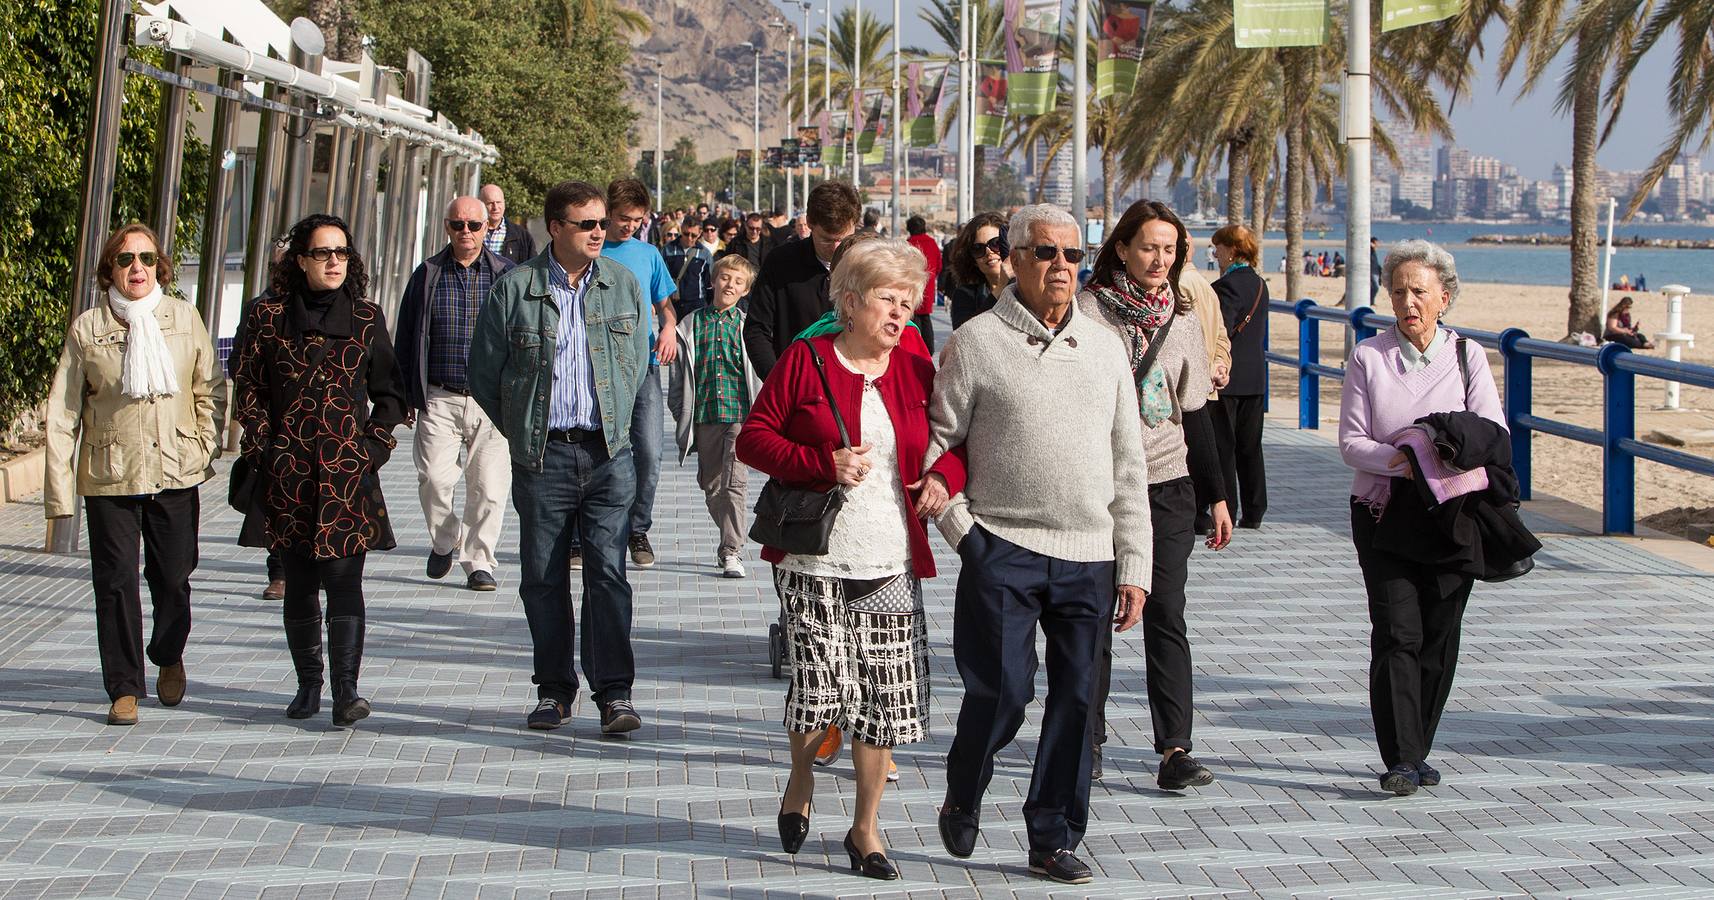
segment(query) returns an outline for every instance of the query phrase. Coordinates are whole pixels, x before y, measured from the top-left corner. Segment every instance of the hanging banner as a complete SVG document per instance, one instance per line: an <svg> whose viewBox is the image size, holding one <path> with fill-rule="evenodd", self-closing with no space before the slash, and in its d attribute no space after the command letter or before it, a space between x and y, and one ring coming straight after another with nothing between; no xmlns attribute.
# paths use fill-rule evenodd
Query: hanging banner
<svg viewBox="0 0 1714 900"><path fill-rule="evenodd" d="M979 72L974 113L974 144L986 146L999 146L1002 140L1005 120L1008 112L1008 96L1007 67L1003 61L985 60L978 63Z"/></svg>
<svg viewBox="0 0 1714 900"><path fill-rule="evenodd" d="M771 169L778 169L782 167L783 152L780 146L764 147L764 167Z"/></svg>
<svg viewBox="0 0 1714 900"><path fill-rule="evenodd" d="M736 150L735 163L739 169L748 169L752 164L753 152L750 148Z"/></svg>
<svg viewBox="0 0 1714 900"><path fill-rule="evenodd" d="M802 164L800 142L796 137L782 139L780 149L783 167L794 168Z"/></svg>
<svg viewBox="0 0 1714 900"><path fill-rule="evenodd" d="M818 166L821 162L821 152L822 142L819 128L815 126L804 126L798 128L798 142L800 164L806 166Z"/></svg>
<svg viewBox="0 0 1714 900"><path fill-rule="evenodd" d="M1464 6L1463 0L1382 0L1382 31L1386 32L1446 19L1459 14Z"/></svg>
<svg viewBox="0 0 1714 900"><path fill-rule="evenodd" d="M828 132L828 140L822 147L821 158L824 165L831 167L843 167L847 165L847 148L849 144L849 113L841 111L832 113L829 119Z"/></svg>
<svg viewBox="0 0 1714 900"><path fill-rule="evenodd" d="M1325 43L1329 29L1329 14L1326 0L1234 0L1234 24L1235 46L1239 48L1256 48L1306 46L1318 46Z"/></svg>
<svg viewBox="0 0 1714 900"><path fill-rule="evenodd" d="M885 89L872 89L864 91L863 118L857 148L864 165L878 165L885 161L887 148L892 134L892 109L891 98Z"/></svg>
<svg viewBox="0 0 1714 900"><path fill-rule="evenodd" d="M1004 36L1010 95L1009 112L1021 116L1044 115L1054 107L1059 69L1057 54L1062 0L1004 0Z"/></svg>
<svg viewBox="0 0 1714 900"><path fill-rule="evenodd" d="M1110 96L1128 97L1133 91L1144 54L1146 38L1151 25L1154 0L1102 0L1095 87L1093 97L1098 100Z"/></svg>
<svg viewBox="0 0 1714 900"><path fill-rule="evenodd" d="M910 67L907 112L909 125L905 135L906 142L913 147L931 147L937 144L937 114L951 65L946 62L915 62Z"/></svg>

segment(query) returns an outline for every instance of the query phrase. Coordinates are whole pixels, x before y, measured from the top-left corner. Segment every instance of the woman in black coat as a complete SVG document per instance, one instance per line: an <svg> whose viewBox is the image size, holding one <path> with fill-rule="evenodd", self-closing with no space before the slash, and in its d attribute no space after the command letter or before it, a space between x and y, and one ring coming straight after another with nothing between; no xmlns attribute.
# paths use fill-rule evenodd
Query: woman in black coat
<svg viewBox="0 0 1714 900"><path fill-rule="evenodd" d="M1216 231L1210 240L1222 275L1214 284L1231 344L1230 380L1212 404L1217 447L1221 457L1228 501L1239 528L1260 528L1266 509L1266 478L1262 447L1262 425L1268 374L1264 351L1267 342L1269 297L1266 282L1258 271L1260 247L1254 233L1242 225L1228 225Z"/></svg>
<svg viewBox="0 0 1714 900"><path fill-rule="evenodd" d="M285 568L284 625L300 686L286 715L305 719L319 711L322 682L320 591L327 593L327 640L334 700L332 723L344 728L369 715L370 703L356 694L365 622L362 575L365 553L396 546L377 474L397 444L390 432L407 418L402 381L381 309L366 300L367 276L347 225L337 217L315 214L294 225L268 294L256 301L246 320L235 380L237 415L243 426L242 455L259 476L239 543L280 552Z"/></svg>

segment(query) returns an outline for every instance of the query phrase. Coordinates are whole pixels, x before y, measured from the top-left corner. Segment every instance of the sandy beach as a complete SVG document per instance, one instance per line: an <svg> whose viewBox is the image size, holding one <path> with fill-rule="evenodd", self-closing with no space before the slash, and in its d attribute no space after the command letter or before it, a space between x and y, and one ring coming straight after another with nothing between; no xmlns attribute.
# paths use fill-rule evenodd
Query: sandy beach
<svg viewBox="0 0 1714 900"><path fill-rule="evenodd" d="M1466 283L1446 320L1450 326L1496 332L1518 326L1536 337L1555 341L1566 333L1566 289L1545 286ZM1714 521L1714 479L1646 461L1637 462L1636 504L1639 521L1665 531L1684 533L1686 524ZM1601 451L1596 447L1537 433L1532 453L1533 489L1597 511L1601 504ZM1681 393L1681 412L1656 411L1663 399L1664 382L1639 377L1636 389L1637 434L1645 440L1655 432L1686 443L1680 449L1697 455L1714 456L1714 392L1685 386ZM1533 412L1539 415L1597 428L1601 427L1603 379L1593 369L1541 360L1535 360ZM1692 294L1684 304L1684 330L1698 337L1697 346L1684 350L1685 361L1714 365L1714 297ZM1633 318L1648 335L1664 329L1666 301L1661 293L1633 292L1611 294L1612 300L1627 295L1635 298ZM1342 304L1345 280L1306 276L1304 295L1320 304ZM1296 374L1276 365L1272 374L1273 397L1286 401L1283 411L1276 401L1275 414L1295 415ZM1296 320L1277 314L1270 320L1272 348L1277 352L1297 353ZM1323 384L1321 412L1324 430L1337 427L1339 385ZM1323 325L1322 344L1324 362L1337 366L1343 353L1339 328ZM1283 297L1285 275L1276 273L1267 276L1272 297ZM1497 352L1488 354L1496 380L1503 385L1504 375ZM1375 308L1391 313L1384 295Z"/></svg>

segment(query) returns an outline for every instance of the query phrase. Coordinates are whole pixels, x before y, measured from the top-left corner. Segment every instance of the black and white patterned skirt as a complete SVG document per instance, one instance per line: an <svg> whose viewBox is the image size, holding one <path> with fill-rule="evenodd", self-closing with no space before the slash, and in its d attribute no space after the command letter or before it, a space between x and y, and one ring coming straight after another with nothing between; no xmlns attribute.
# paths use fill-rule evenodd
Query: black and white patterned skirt
<svg viewBox="0 0 1714 900"><path fill-rule="evenodd" d="M783 605L792 673L787 696L785 724L789 732L810 733L836 724L857 740L885 748L919 741L926 737L929 696L926 629L919 580L909 573L879 579L861 581L811 575L775 568L775 586Z"/></svg>

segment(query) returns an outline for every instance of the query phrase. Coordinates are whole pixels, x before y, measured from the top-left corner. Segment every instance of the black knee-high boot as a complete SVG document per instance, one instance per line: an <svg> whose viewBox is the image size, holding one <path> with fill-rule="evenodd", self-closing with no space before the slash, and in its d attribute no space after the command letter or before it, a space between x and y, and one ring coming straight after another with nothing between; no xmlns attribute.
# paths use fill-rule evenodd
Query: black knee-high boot
<svg viewBox="0 0 1714 900"><path fill-rule="evenodd" d="M343 616L328 618L328 647L333 697L332 722L336 727L347 727L368 716L371 711L370 703L357 694L357 682L361 663L365 622L362 616Z"/></svg>
<svg viewBox="0 0 1714 900"><path fill-rule="evenodd" d="M297 619L285 618L284 625L287 641L297 675L298 687L297 693L286 709L287 716L294 719L308 718L319 712L323 675L322 644L322 620L319 615L311 618Z"/></svg>

